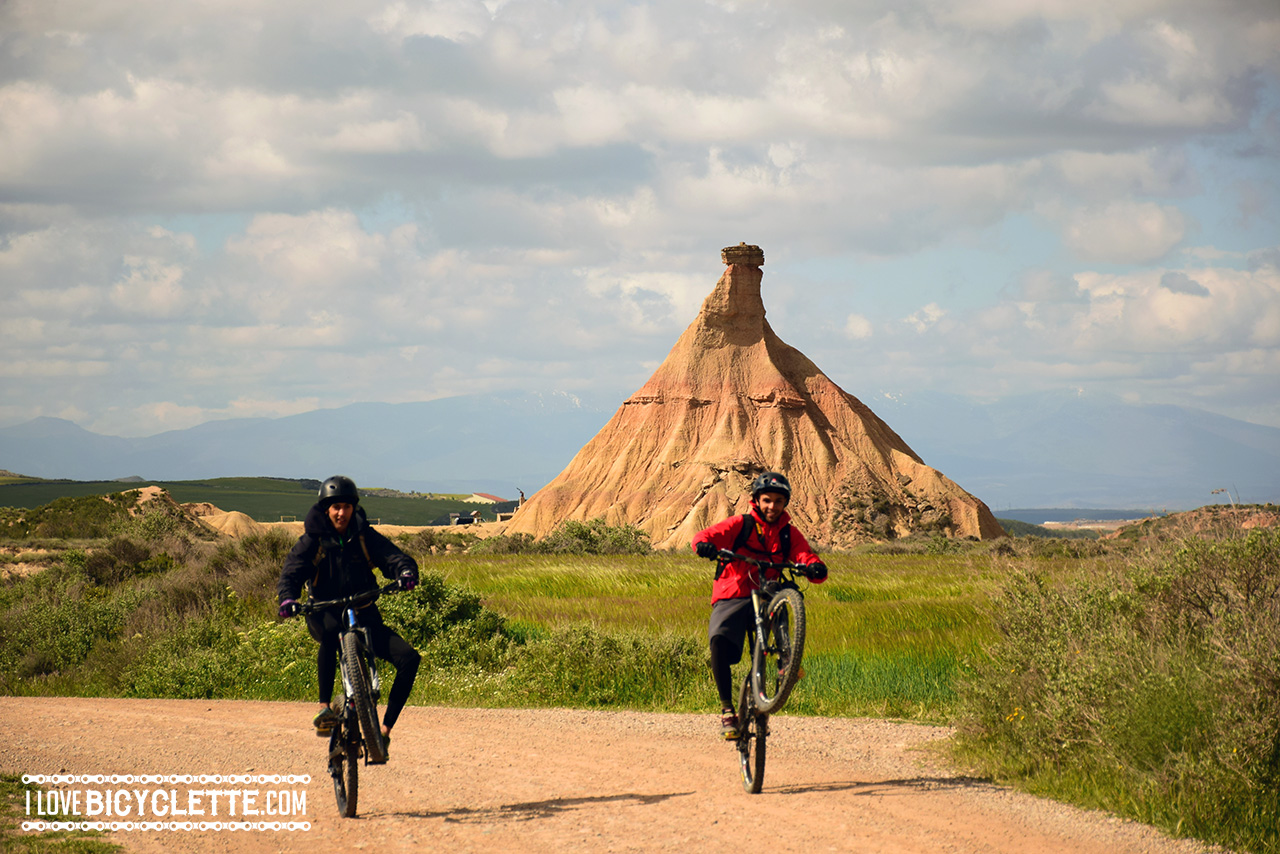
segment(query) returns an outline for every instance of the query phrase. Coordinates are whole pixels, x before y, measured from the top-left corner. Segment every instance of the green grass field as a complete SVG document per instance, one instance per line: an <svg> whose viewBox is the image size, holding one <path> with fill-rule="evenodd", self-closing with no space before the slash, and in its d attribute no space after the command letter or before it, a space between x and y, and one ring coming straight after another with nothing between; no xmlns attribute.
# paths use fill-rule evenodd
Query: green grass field
<svg viewBox="0 0 1280 854"><path fill-rule="evenodd" d="M854 554L830 555L831 579L806 589L807 632L804 680L788 709L794 713L833 715L869 714L943 720L954 698L953 682L961 663L992 635L983 607L999 575L984 553L933 556ZM447 582L476 591L488 607L519 625L547 631L585 624L605 632L656 634L673 633L704 646L713 566L689 554L658 554L643 557L451 556L425 559L424 568L441 573Z"/></svg>

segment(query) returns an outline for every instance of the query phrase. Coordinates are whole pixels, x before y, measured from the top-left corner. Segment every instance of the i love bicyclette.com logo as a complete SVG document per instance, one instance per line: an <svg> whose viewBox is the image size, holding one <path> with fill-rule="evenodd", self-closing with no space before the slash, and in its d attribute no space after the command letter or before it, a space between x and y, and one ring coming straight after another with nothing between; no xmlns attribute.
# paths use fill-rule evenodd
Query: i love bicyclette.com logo
<svg viewBox="0 0 1280 854"><path fill-rule="evenodd" d="M312 825L306 819L308 775L186 775L24 774L26 819L21 826L24 831L96 830L103 831L309 831Z"/></svg>

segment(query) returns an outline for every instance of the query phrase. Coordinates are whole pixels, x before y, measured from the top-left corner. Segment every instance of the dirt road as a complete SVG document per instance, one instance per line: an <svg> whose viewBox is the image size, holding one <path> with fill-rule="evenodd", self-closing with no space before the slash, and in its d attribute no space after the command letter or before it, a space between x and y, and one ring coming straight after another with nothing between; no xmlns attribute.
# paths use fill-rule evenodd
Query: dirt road
<svg viewBox="0 0 1280 854"><path fill-rule="evenodd" d="M926 746L948 735L944 729L871 720L774 718L764 794L749 796L741 790L733 748L717 740L710 716L547 710L477 710L409 707L397 727L389 765L361 768L359 819L338 818L323 760L325 743L307 731L311 704L291 703L18 698L0 697L0 769L7 773L93 775L311 775L310 785L235 784L234 788L287 789L305 790L305 813L278 820L310 823L310 830L213 831L121 831L111 837L133 852L311 852L337 850L499 852L712 852L744 844L773 852L1078 852L1102 854L1202 851L1202 845L1167 839L1146 827L1036 799L967 778L944 766ZM61 785L68 789L178 789L177 803L199 784L114 786L109 782ZM226 817L227 795L217 819L208 814L209 799L197 802L210 822Z"/></svg>

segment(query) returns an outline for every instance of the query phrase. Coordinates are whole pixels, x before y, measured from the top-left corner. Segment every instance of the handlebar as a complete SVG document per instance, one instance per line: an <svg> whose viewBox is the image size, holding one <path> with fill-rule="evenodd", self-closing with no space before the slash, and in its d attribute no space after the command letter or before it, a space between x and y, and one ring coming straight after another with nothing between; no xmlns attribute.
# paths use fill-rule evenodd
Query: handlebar
<svg viewBox="0 0 1280 854"><path fill-rule="evenodd" d="M763 570L773 569L778 570L789 570L808 579L807 566L791 562L776 562L765 560L742 554L726 549L720 549L710 558L722 563L728 563L734 561L742 561Z"/></svg>
<svg viewBox="0 0 1280 854"><path fill-rule="evenodd" d="M332 607L339 607L343 608L354 607L375 601L384 593L392 592L400 589L400 585L397 579L381 587L377 587L349 596L332 600L309 600L299 605L299 613L306 614Z"/></svg>

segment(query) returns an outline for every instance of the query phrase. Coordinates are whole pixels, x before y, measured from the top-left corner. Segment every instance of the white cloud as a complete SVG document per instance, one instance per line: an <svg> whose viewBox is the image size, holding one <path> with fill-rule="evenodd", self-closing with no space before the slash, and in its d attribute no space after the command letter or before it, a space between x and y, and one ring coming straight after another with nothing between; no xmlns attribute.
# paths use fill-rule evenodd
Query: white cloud
<svg viewBox="0 0 1280 854"><path fill-rule="evenodd" d="M1155 0L1052 2L925 0L909 8L803 0L784 7L752 0L706 7L672 0L565 5L544 0L159 3L106 0L98 4L0 3L8 59L0 74L0 358L8 361L3 417L74 411L96 424L159 422L368 399L408 399L479 387L626 385L662 356L716 280L718 247L741 240L763 244L777 279L772 316L830 335L844 352L876 353L922 383L956 362L994 388L1051 377L1153 378L1182 370L1182 396L1211 388L1210 373L1266 363L1279 326L1273 282L1275 101L1280 88L1280 11L1266 3L1206 7ZM849 281L882 277L894 286L850 294Z"/></svg>
<svg viewBox="0 0 1280 854"><path fill-rule="evenodd" d="M490 25L492 16L482 3L471 0L445 0L428 4L391 3L370 19L371 27L377 32L386 34L400 41L417 36L436 37L458 42L470 42L480 37Z"/></svg>
<svg viewBox="0 0 1280 854"><path fill-rule="evenodd" d="M1186 218L1177 207L1146 202L1117 201L1100 208L1085 208L1067 212L1063 217L1063 241L1084 261L1120 263L1148 263L1161 259L1182 240L1188 229Z"/></svg>
<svg viewBox="0 0 1280 854"><path fill-rule="evenodd" d="M857 340L865 339L871 337L874 331L872 323L865 317L854 312L847 317L844 326L844 332L849 338Z"/></svg>
<svg viewBox="0 0 1280 854"><path fill-rule="evenodd" d="M929 303L908 317L904 318L904 322L914 328L917 333L923 333L936 325L948 312L936 303Z"/></svg>

